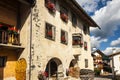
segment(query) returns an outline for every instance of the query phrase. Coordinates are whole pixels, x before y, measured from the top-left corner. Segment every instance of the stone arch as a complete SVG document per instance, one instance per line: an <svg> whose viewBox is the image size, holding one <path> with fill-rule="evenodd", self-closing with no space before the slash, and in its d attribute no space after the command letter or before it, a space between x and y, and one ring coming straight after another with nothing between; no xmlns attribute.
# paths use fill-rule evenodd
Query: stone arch
<svg viewBox="0 0 120 80"><path fill-rule="evenodd" d="M70 67L74 67L78 66L77 60L73 59L72 59L69 65L69 69Z"/></svg>
<svg viewBox="0 0 120 80"><path fill-rule="evenodd" d="M48 62L46 66L45 72L47 72L48 76L46 76L50 79L54 80L55 78L55 80L59 78L59 79L63 77L64 77L63 72L63 66L61 60L55 57L53 58L51 58Z"/></svg>

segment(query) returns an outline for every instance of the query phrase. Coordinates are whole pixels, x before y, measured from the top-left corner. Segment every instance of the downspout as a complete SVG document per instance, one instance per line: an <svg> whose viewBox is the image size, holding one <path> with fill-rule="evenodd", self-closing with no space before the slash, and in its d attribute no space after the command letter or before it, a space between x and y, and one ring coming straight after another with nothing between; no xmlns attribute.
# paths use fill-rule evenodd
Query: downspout
<svg viewBox="0 0 120 80"><path fill-rule="evenodd" d="M29 80L31 80L31 66L32 54L31 48L32 46L32 6L30 9L30 51L29 64Z"/></svg>
<svg viewBox="0 0 120 80"><path fill-rule="evenodd" d="M30 7L30 51L29 64L29 80L31 80L31 64L32 60L31 62L32 58L32 48L31 50L32 46L32 10L36 3L36 0L29 0L31 4Z"/></svg>

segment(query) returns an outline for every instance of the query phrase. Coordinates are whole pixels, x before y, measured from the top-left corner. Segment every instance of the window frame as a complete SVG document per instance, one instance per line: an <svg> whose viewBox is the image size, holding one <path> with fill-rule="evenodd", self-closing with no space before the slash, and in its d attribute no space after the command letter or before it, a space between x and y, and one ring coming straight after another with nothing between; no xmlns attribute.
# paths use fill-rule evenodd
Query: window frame
<svg viewBox="0 0 120 80"><path fill-rule="evenodd" d="M88 68L88 59L85 59L85 68Z"/></svg>
<svg viewBox="0 0 120 80"><path fill-rule="evenodd" d="M82 48L83 42L83 35L80 33L76 33L72 34L72 46L81 46ZM80 39L75 41L74 38L74 37L78 37ZM77 44L74 44L74 40L76 43Z"/></svg>
<svg viewBox="0 0 120 80"><path fill-rule="evenodd" d="M85 25L83 25L83 30L85 35L86 34L88 33L88 29L89 27Z"/></svg>
<svg viewBox="0 0 120 80"><path fill-rule="evenodd" d="M61 43L66 44L67 46L68 42L68 32L61 29L61 34L60 39ZM65 41L62 40L62 37L64 37ZM62 35L62 31L63 33L65 35Z"/></svg>
<svg viewBox="0 0 120 80"><path fill-rule="evenodd" d="M55 28L56 30L55 26L54 26L51 24L46 22L45 25L45 38L47 38L47 39L55 41ZM48 29L49 29L49 30L48 31ZM51 31L50 32L50 30L51 30Z"/></svg>
<svg viewBox="0 0 120 80"><path fill-rule="evenodd" d="M7 56L0 56L0 68L7 66L6 65L7 60Z"/></svg>
<svg viewBox="0 0 120 80"><path fill-rule="evenodd" d="M72 16L72 24L75 28L77 25L77 18L75 14L73 12L71 18Z"/></svg>

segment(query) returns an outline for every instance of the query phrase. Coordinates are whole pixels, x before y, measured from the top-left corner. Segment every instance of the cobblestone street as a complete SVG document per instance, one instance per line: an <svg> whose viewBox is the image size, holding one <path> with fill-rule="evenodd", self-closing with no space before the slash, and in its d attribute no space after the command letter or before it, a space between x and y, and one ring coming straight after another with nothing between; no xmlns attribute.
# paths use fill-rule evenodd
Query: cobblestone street
<svg viewBox="0 0 120 80"><path fill-rule="evenodd" d="M112 76L110 75L108 76L99 76L94 78L94 80L112 80Z"/></svg>

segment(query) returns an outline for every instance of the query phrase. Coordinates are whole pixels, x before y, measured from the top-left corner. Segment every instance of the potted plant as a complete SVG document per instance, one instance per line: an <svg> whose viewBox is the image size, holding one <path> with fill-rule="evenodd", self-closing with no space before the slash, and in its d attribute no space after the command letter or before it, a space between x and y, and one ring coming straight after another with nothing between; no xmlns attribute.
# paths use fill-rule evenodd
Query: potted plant
<svg viewBox="0 0 120 80"><path fill-rule="evenodd" d="M18 34L18 31L16 27L12 27L8 28L9 37L8 38L8 42L11 43L17 42L17 39L16 38Z"/></svg>
<svg viewBox="0 0 120 80"><path fill-rule="evenodd" d="M48 76L47 72L41 71L39 71L38 74L38 79L41 80L46 80L46 79Z"/></svg>
<svg viewBox="0 0 120 80"><path fill-rule="evenodd" d="M61 13L60 16L63 21L68 22L68 15L64 13Z"/></svg>
<svg viewBox="0 0 120 80"><path fill-rule="evenodd" d="M56 11L55 4L49 1L48 3L47 1L47 8L51 11L55 13Z"/></svg>
<svg viewBox="0 0 120 80"><path fill-rule="evenodd" d="M87 50L87 46L85 46L84 49Z"/></svg>
<svg viewBox="0 0 120 80"><path fill-rule="evenodd" d="M48 36L52 36L52 30L49 30L47 33Z"/></svg>
<svg viewBox="0 0 120 80"><path fill-rule="evenodd" d="M66 42L65 36L62 36L61 38L62 42Z"/></svg>

